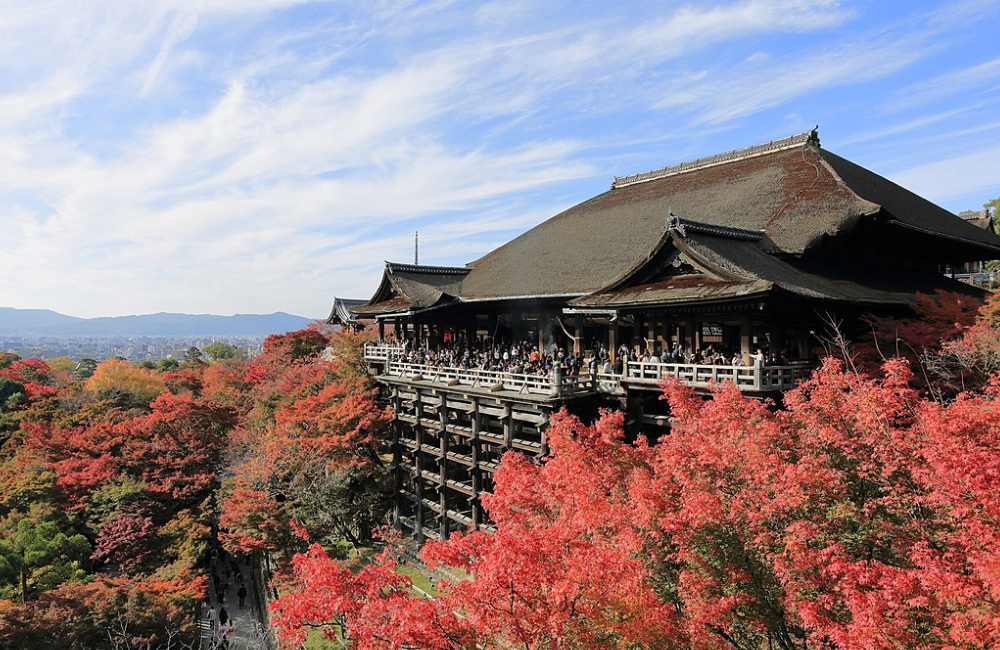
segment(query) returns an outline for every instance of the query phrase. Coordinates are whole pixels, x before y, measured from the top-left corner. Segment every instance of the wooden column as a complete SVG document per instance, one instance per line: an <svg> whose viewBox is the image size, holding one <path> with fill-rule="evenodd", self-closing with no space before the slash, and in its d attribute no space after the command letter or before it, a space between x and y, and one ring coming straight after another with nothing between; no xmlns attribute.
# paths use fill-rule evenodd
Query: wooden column
<svg viewBox="0 0 1000 650"><path fill-rule="evenodd" d="M618 320L616 319L609 325L609 335L608 339L609 343L609 353L613 364L617 359L617 353L619 334L619 329Z"/></svg>
<svg viewBox="0 0 1000 650"><path fill-rule="evenodd" d="M513 427L512 410L509 405L505 407L502 417L503 418L502 422L504 441L504 446L506 450L512 450Z"/></svg>
<svg viewBox="0 0 1000 650"><path fill-rule="evenodd" d="M751 326L749 316L743 316L740 321L740 346L744 364L746 365L750 365L750 359L749 355L754 352L751 349Z"/></svg>
<svg viewBox="0 0 1000 650"><path fill-rule="evenodd" d="M583 350L583 343L582 339L583 337L584 319L582 314L577 314L575 318L575 324L573 354L581 354Z"/></svg>
<svg viewBox="0 0 1000 650"><path fill-rule="evenodd" d="M423 471L425 467L424 454L422 447L424 441L423 426L420 422L423 414L422 396L420 390L415 389L414 410L417 421L413 426L415 434L417 448L414 459L415 472L414 489L416 500L414 522L414 534L418 544L424 541L423 527L424 507L423 503L424 487Z"/></svg>
<svg viewBox="0 0 1000 650"><path fill-rule="evenodd" d="M400 527L401 491L403 487L402 474L402 454L401 431L403 424L398 417L401 407L401 400L398 386L394 386L392 391L393 418L392 423L393 479L393 526Z"/></svg>
<svg viewBox="0 0 1000 650"><path fill-rule="evenodd" d="M449 435L446 429L448 423L447 398L445 394L441 394L441 403L439 407L439 418L441 429L439 436L440 467L439 484L439 503L441 510L440 528L439 533L442 540L447 540L449 532L449 523L447 497L449 488L447 484L449 464L447 458Z"/></svg>
<svg viewBox="0 0 1000 650"><path fill-rule="evenodd" d="M498 319L496 313L489 313L487 320L487 334L490 345L495 343L494 337L498 330Z"/></svg>
<svg viewBox="0 0 1000 650"><path fill-rule="evenodd" d="M393 321L394 327L394 334L397 342L402 341L401 322L397 319Z"/></svg>
<svg viewBox="0 0 1000 650"><path fill-rule="evenodd" d="M480 420L478 408L478 399L472 397L471 427L472 431L471 441L472 473L472 485L475 496L472 502L472 512L473 526L477 531L482 521L482 508L479 500L479 496L482 490L482 471L480 465L481 458L479 432L480 432Z"/></svg>
<svg viewBox="0 0 1000 650"><path fill-rule="evenodd" d="M685 351L689 348L694 351L697 351L696 343L694 318L691 316L685 317L684 326L684 340L683 345Z"/></svg>
<svg viewBox="0 0 1000 650"><path fill-rule="evenodd" d="M768 322L769 334L769 340L771 351L777 353L784 353L785 344L784 337L784 330L782 320L772 315Z"/></svg>
<svg viewBox="0 0 1000 650"><path fill-rule="evenodd" d="M378 331L379 341L382 342L385 340L385 322L382 320L378 320Z"/></svg>

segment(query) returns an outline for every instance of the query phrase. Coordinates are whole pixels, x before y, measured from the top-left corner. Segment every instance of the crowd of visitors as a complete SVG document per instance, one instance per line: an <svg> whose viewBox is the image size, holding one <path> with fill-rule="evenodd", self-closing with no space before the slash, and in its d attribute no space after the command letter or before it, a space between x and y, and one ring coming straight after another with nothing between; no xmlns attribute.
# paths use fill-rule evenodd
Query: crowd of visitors
<svg viewBox="0 0 1000 650"><path fill-rule="evenodd" d="M558 366L564 376L574 376L584 372L623 375L628 362L674 364L780 366L788 363L784 356L773 351L765 354L760 348L746 357L739 351L728 351L710 345L696 351L689 347L683 348L676 342L660 351L622 345L617 350L616 358L612 362L609 350L601 343L594 341L592 351L586 356L569 352L551 345L549 352L539 352L538 346L528 342L510 344L504 343L493 345L478 343L467 345L450 344L435 348L403 346L390 355L390 360L438 368L456 368L466 371L493 371L524 375L547 376Z"/></svg>
<svg viewBox="0 0 1000 650"><path fill-rule="evenodd" d="M484 344L441 346L435 349L404 346L401 351L391 356L389 360L441 368L456 368L468 371L474 370L504 372L515 374L546 376L558 365L564 375L578 375L584 362L583 356L570 353L553 346L550 352L540 353L537 347L528 343L503 344L489 346Z"/></svg>

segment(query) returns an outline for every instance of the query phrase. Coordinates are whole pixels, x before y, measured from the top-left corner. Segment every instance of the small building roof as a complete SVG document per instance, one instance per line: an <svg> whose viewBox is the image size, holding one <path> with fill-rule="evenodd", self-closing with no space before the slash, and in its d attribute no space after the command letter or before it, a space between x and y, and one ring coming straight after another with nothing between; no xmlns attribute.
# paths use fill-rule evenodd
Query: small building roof
<svg viewBox="0 0 1000 650"><path fill-rule="evenodd" d="M962 212L957 215L969 223L977 227L990 232L994 232L993 223L993 218L989 210L984 209L979 211L970 211Z"/></svg>
<svg viewBox="0 0 1000 650"><path fill-rule="evenodd" d="M346 325L356 321L355 315L350 312L350 309L356 307L366 304L368 300L335 297L334 301L330 314L324 322L331 325Z"/></svg>
<svg viewBox="0 0 1000 650"><path fill-rule="evenodd" d="M372 299L365 304L351 308L351 312L358 315L379 315L398 314L428 308L455 298L458 294L462 281L471 269L464 267L424 266L387 262L380 285Z"/></svg>

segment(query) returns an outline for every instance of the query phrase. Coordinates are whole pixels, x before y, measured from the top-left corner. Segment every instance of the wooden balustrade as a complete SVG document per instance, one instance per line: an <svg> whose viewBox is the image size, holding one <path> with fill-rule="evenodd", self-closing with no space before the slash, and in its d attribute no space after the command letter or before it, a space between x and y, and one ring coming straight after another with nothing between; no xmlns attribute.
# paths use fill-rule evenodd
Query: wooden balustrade
<svg viewBox="0 0 1000 650"><path fill-rule="evenodd" d="M558 366L546 375L512 373L503 371L459 368L407 362L398 360L404 353L404 346L368 345L365 349L365 360L384 363L384 375L400 378L496 391L511 391L521 394L557 397L568 397L599 392L612 393L620 391L622 384L641 386L654 386L667 377L673 377L692 387L705 388L713 383L732 382L741 390L749 392L762 392L788 390L810 374L811 367L803 365L765 366L747 366L629 362L622 376L607 373L567 375Z"/></svg>

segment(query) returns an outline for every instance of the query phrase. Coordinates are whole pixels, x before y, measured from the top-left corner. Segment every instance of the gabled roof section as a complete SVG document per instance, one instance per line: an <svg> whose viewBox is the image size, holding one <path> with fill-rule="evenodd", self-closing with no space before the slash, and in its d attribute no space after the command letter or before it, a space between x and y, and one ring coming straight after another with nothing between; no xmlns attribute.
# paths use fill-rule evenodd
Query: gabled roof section
<svg viewBox="0 0 1000 650"><path fill-rule="evenodd" d="M350 312L350 309L356 307L366 304L368 301L361 299L355 299L335 297L333 305L329 316L324 322L332 325L346 325L355 322L355 315Z"/></svg>
<svg viewBox="0 0 1000 650"><path fill-rule="evenodd" d="M701 271L637 284L625 282L571 301L570 306L586 308L632 308L652 304L667 306L709 302L726 302L755 299L777 292L833 303L909 305L913 302L916 292L932 293L936 290L964 291L967 286L935 273L881 274L862 269L858 272L841 268L803 269L794 262L782 259L763 250L761 233L728 229L677 218L668 232L669 246Z"/></svg>
<svg viewBox="0 0 1000 650"><path fill-rule="evenodd" d="M401 313L428 308L453 299L458 295L461 284L470 269L466 267L425 266L395 263L387 261L381 283L374 296L366 304L351 308L351 313L373 315Z"/></svg>

